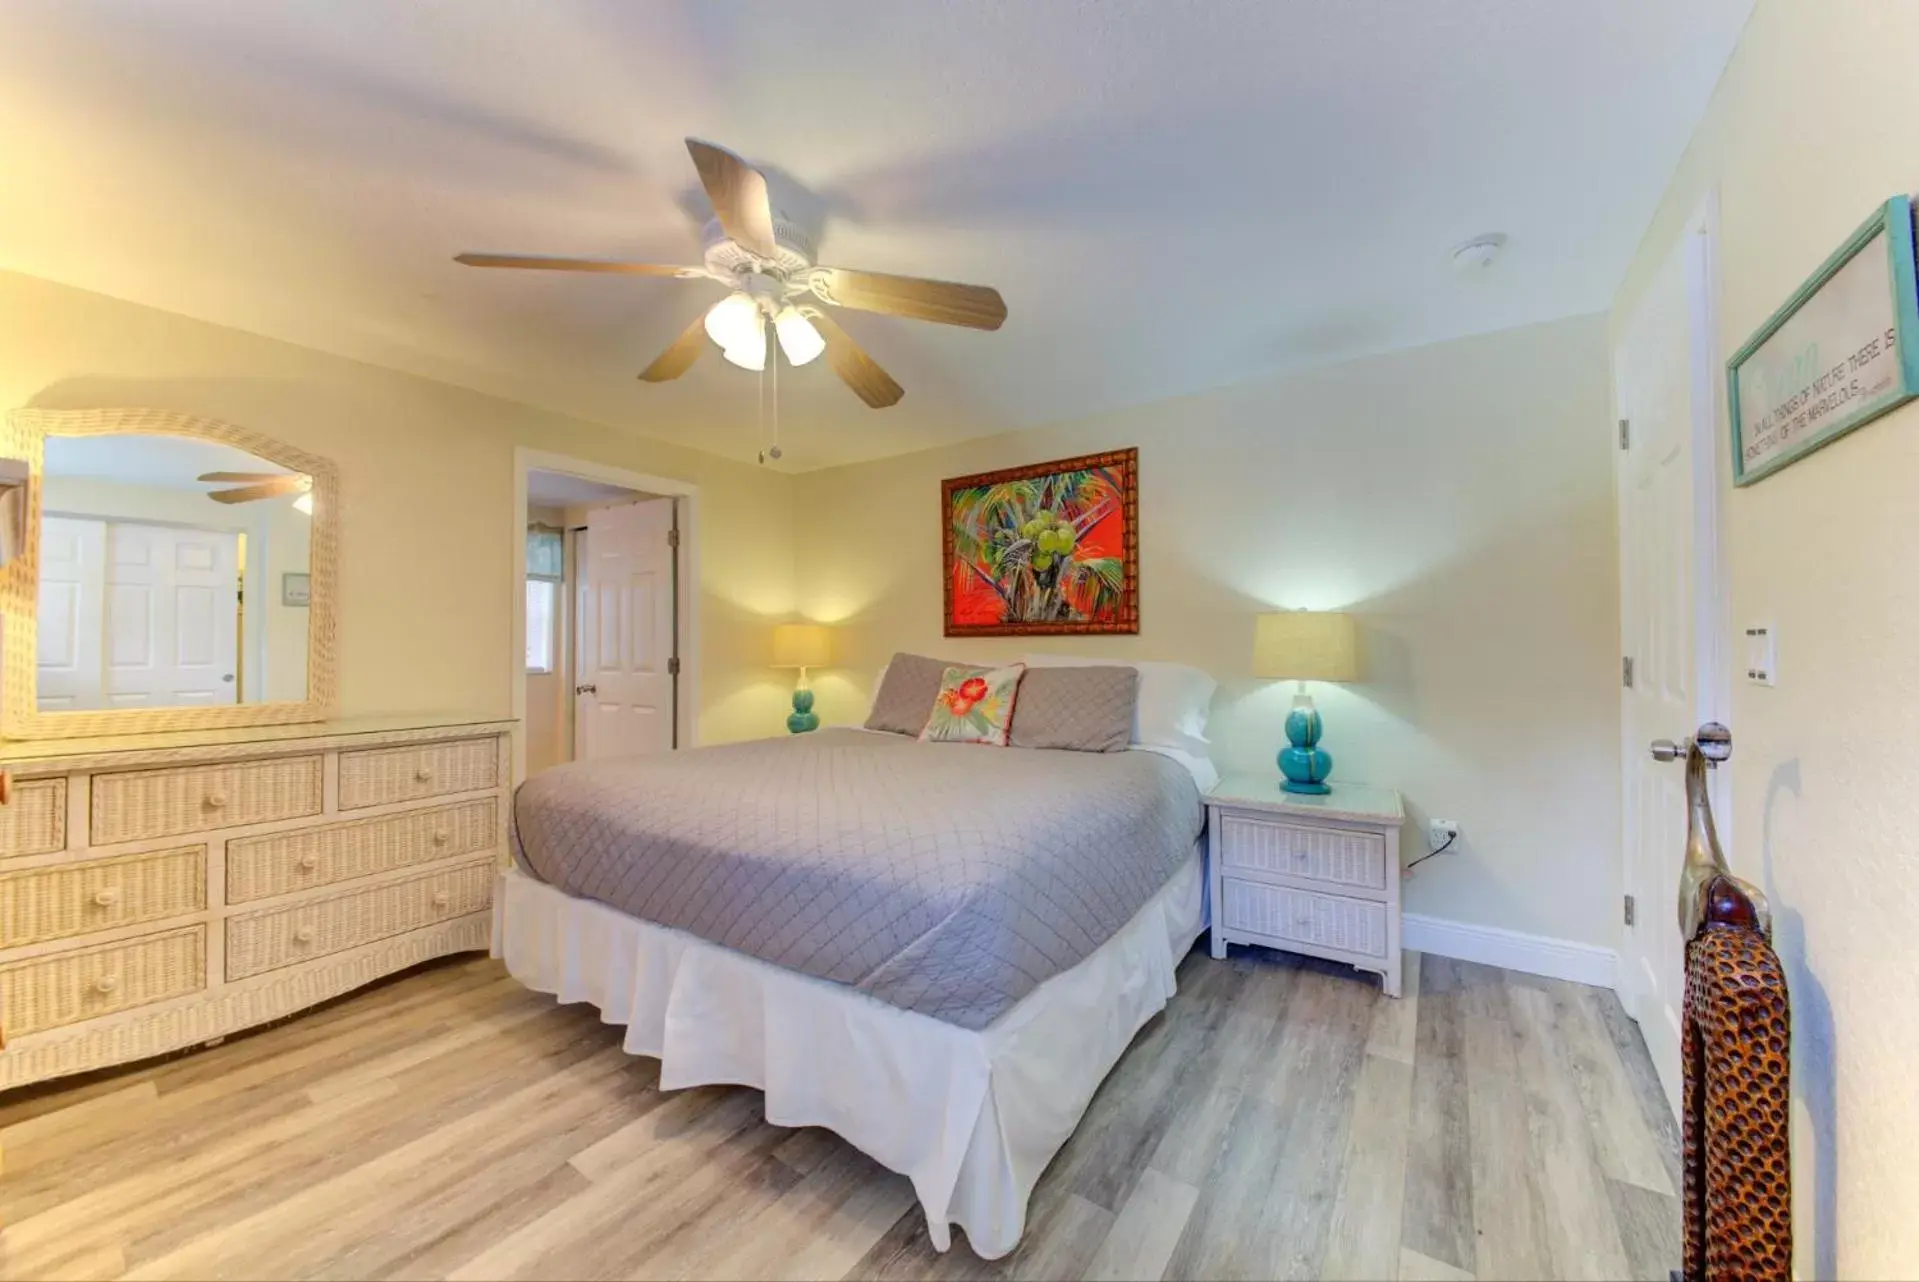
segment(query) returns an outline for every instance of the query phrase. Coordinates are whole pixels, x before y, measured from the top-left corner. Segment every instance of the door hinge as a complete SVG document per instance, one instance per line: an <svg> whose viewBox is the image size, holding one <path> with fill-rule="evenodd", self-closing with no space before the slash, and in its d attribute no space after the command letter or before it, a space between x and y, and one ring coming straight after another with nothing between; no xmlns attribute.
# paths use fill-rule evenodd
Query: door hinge
<svg viewBox="0 0 1919 1282"><path fill-rule="evenodd" d="M676 677L680 674L680 660L678 656L674 656L668 659L667 669L668 675Z"/></svg>
<svg viewBox="0 0 1919 1282"><path fill-rule="evenodd" d="M1624 687L1630 689L1634 687L1635 677L1635 667L1633 658L1629 656L1622 656L1622 683Z"/></svg>
<svg viewBox="0 0 1919 1282"><path fill-rule="evenodd" d="M667 540L669 548L676 549L680 547L680 532L677 528L669 529Z"/></svg>
<svg viewBox="0 0 1919 1282"><path fill-rule="evenodd" d="M1618 420L1618 433L1619 449L1625 451L1630 449L1630 420L1622 418Z"/></svg>
<svg viewBox="0 0 1919 1282"><path fill-rule="evenodd" d="M1628 893L1623 899L1623 919L1626 926L1630 927L1635 925L1636 907L1634 896Z"/></svg>

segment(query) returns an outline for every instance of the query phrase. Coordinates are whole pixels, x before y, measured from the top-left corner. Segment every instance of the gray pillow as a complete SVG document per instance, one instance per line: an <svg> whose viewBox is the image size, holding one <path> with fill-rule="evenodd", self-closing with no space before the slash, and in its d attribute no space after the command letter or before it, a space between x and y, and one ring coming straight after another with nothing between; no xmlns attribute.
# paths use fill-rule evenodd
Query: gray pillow
<svg viewBox="0 0 1919 1282"><path fill-rule="evenodd" d="M971 667L976 665L957 664L912 654L896 653L888 665L865 725L866 729L918 736L924 729L929 719L947 666Z"/></svg>
<svg viewBox="0 0 1919 1282"><path fill-rule="evenodd" d="M1134 667L1077 666L1073 667L1029 667L1019 687L1008 745L1020 748L1063 749L1090 752L1118 752L1129 747L1137 702L1139 673Z"/></svg>

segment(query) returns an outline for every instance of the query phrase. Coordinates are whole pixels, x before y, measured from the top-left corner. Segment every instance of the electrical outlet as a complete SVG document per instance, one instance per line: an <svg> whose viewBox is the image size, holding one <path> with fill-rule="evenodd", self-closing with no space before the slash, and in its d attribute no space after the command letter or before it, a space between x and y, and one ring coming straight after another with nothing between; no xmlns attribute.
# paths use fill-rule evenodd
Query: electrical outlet
<svg viewBox="0 0 1919 1282"><path fill-rule="evenodd" d="M1460 826L1457 821L1442 819L1432 819L1429 824L1429 839L1430 847L1436 850L1450 840L1454 840L1459 836Z"/></svg>

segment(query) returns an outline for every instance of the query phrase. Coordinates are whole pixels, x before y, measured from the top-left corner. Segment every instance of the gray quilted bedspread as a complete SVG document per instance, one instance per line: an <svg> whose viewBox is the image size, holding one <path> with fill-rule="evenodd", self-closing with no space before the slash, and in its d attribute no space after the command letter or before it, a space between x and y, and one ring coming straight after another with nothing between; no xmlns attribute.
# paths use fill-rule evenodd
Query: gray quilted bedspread
<svg viewBox="0 0 1919 1282"><path fill-rule="evenodd" d="M1080 962L1128 921L1186 859L1202 826L1202 804L1191 774L1171 760L1139 750L1105 754L920 743L906 737L849 730L827 731L656 756L570 764L533 776L516 793L515 823L523 867L564 891L963 1027L981 1029L1047 978Z"/></svg>

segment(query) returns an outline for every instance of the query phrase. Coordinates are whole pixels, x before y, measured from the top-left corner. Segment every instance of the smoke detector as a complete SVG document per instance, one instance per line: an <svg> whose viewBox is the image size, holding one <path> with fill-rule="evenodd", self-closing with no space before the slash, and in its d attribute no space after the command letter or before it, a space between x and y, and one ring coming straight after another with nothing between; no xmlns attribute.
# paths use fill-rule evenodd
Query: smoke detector
<svg viewBox="0 0 1919 1282"><path fill-rule="evenodd" d="M1452 260L1456 268L1467 273L1483 271L1491 266L1506 244L1508 238L1502 233L1491 233L1475 237L1458 246L1453 252Z"/></svg>

